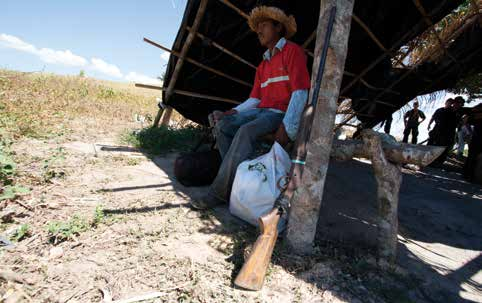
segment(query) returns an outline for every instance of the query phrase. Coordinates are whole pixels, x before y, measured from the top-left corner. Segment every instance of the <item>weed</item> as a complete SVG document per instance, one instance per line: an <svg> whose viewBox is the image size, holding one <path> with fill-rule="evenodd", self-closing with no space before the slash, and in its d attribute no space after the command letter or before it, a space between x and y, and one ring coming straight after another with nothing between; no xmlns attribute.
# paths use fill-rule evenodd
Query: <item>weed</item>
<svg viewBox="0 0 482 303"><path fill-rule="evenodd" d="M95 228L105 221L106 217L102 205L97 205L94 212L94 215L91 221L89 222L84 218L76 214L66 222L58 221L49 222L47 225L47 229L49 236L50 241L55 244L65 241L70 240L77 236L81 233L86 231L90 228Z"/></svg>
<svg viewBox="0 0 482 303"><path fill-rule="evenodd" d="M105 217L104 211L102 205L97 205L94 212L94 217L91 225L94 227L96 227L104 221Z"/></svg>
<svg viewBox="0 0 482 303"><path fill-rule="evenodd" d="M12 200L23 194L29 193L30 191L29 189L18 185L8 185L3 187L3 189L0 189L0 201L7 200Z"/></svg>
<svg viewBox="0 0 482 303"><path fill-rule="evenodd" d="M42 175L43 177L44 182L48 182L53 179L56 178L61 178L65 176L65 172L61 170L57 167L58 163L64 161L65 159L65 151L63 147L58 147L55 151L53 155L49 158L44 160L43 171Z"/></svg>
<svg viewBox="0 0 482 303"><path fill-rule="evenodd" d="M99 98L108 99L113 98L115 97L117 93L111 88L105 87L101 87L99 92L98 95Z"/></svg>
<svg viewBox="0 0 482 303"><path fill-rule="evenodd" d="M4 185L9 185L13 183L12 179L11 179L14 174L16 166L12 159L0 150L0 183Z"/></svg>
<svg viewBox="0 0 482 303"><path fill-rule="evenodd" d="M176 129L166 126L162 126L157 128L145 128L135 133L129 133L125 134L120 138L123 142L145 150L150 153L155 154L160 154L172 151L186 151L193 147L198 138L202 133L202 129L199 127L192 127L192 126Z"/></svg>
<svg viewBox="0 0 482 303"><path fill-rule="evenodd" d="M3 139L0 142L0 197L0 201L7 200L12 200L16 198L22 194L28 193L30 189L15 184L14 177L16 173L16 165L11 156L9 151L7 147L10 143Z"/></svg>
<svg viewBox="0 0 482 303"><path fill-rule="evenodd" d="M69 240L76 236L85 231L89 228L89 224L83 218L78 215L74 215L68 222L63 222L59 221L49 222L47 226L47 230L49 235L49 240L55 244L68 240Z"/></svg>
<svg viewBox="0 0 482 303"><path fill-rule="evenodd" d="M30 228L31 227L27 224L22 224L15 232L12 236L11 239L12 241L17 242L18 242L31 235Z"/></svg>
<svg viewBox="0 0 482 303"><path fill-rule="evenodd" d="M82 84L78 89L78 93L81 98L83 98L89 95L89 89L86 84Z"/></svg>
<svg viewBox="0 0 482 303"><path fill-rule="evenodd" d="M127 165L130 166L135 166L141 163L141 159L137 158L128 158L127 161Z"/></svg>

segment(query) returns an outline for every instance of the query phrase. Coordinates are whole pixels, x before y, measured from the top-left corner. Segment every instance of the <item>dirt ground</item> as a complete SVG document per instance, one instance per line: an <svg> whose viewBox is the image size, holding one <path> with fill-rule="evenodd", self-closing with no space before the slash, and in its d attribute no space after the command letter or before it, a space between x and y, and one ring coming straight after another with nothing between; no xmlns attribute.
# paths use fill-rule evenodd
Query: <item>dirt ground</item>
<svg viewBox="0 0 482 303"><path fill-rule="evenodd" d="M160 292L160 296L147 302L482 302L481 244L482 192L480 188L463 182L458 175L435 170L420 172L405 171L400 207L399 265L391 269L379 270L371 250L363 245L346 247L332 240L340 236L320 237L315 255L309 258L292 255L282 247L282 240L278 241L262 292L251 292L235 289L232 282L243 261L244 248L256 238L256 229L231 216L226 207L219 207L212 211L198 212L190 209L189 200L204 194L207 188L186 188L173 179L173 164L176 154L149 156L131 147L119 145L118 132L127 125L113 125L111 130L100 131L81 126L65 140L49 140L21 139L12 145L22 175L37 176L39 185L33 185L31 192L16 202L9 202L1 211L14 213L7 223L3 223L0 234L7 237L22 224L29 224L29 235L9 248L0 248L0 295L7 302L106 302L130 298L152 292ZM349 182L359 198L349 200L340 186L326 186L333 189L326 194L322 219L334 226L343 224L336 214L373 228L372 223L361 219L363 211L358 211L358 216L335 211L335 215L326 214L326 207L345 201L341 209L364 209L349 206L356 202L373 200L374 186L369 166L358 162L331 165L329 181L333 184ZM52 239L47 228L51 222L67 222L75 216L89 222L88 228L64 241ZM45 182L44 164L47 159L56 173ZM361 176L362 182L350 182L346 175ZM355 225L347 228L344 240L350 239L349 232L359 228ZM329 229L321 223L320 234Z"/></svg>

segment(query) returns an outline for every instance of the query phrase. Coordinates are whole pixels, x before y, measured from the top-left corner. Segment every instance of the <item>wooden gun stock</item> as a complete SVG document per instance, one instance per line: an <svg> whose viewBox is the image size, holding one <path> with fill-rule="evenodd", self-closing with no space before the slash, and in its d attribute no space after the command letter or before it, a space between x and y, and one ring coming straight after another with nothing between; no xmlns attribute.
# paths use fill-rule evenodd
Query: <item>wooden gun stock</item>
<svg viewBox="0 0 482 303"><path fill-rule="evenodd" d="M259 218L259 222L261 233L258 237L248 258L245 262L241 270L235 279L234 284L239 287L250 290L260 290L263 285L268 265L269 265L273 251L278 235L277 227L281 214L279 208L275 208L267 214Z"/></svg>

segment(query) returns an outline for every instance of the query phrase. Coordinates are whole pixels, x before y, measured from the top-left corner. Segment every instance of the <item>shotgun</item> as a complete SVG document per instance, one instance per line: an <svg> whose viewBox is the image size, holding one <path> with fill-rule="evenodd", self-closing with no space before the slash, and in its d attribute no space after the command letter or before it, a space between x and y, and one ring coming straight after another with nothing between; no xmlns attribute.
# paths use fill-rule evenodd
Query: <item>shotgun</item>
<svg viewBox="0 0 482 303"><path fill-rule="evenodd" d="M306 157L306 145L309 139L323 74L330 40L336 13L336 6L333 6L330 11L329 19L326 32L315 84L312 96L311 102L305 110L305 118L301 120L300 130L295 144L296 148L296 156L292 162L289 175L290 179L286 189L280 195L276 200L272 210L258 219L260 230L260 234L257 239L250 254L241 269L234 282L236 286L249 290L260 290L263 285L266 273L278 235L278 223L281 217L287 217L287 213L291 198L301 179L301 175Z"/></svg>

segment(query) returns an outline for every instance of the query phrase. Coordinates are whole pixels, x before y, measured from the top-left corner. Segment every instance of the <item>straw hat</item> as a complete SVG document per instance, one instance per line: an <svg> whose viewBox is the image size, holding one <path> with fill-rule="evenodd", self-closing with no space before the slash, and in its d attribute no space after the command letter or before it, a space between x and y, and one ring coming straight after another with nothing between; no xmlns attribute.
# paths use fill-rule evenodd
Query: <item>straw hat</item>
<svg viewBox="0 0 482 303"><path fill-rule="evenodd" d="M279 7L279 5L261 5L254 8L251 12L249 16L248 23L251 29L256 32L257 27L258 23L267 19L271 19L280 22L284 27L286 31L285 37L288 38L292 37L297 31L297 26L296 21L293 15L287 15L284 10Z"/></svg>

